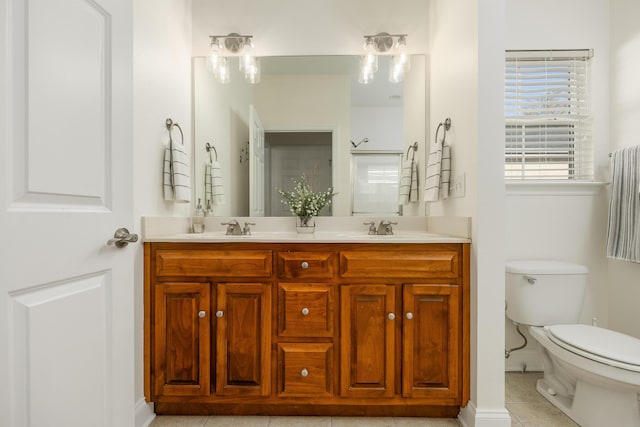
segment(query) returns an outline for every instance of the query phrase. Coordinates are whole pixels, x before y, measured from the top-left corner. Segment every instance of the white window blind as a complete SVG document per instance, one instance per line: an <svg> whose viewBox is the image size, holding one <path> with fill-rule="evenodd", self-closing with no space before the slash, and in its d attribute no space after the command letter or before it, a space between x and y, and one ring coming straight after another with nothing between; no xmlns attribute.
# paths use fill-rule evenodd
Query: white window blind
<svg viewBox="0 0 640 427"><path fill-rule="evenodd" d="M505 66L505 178L512 180L593 180L593 151L592 147L589 78L591 50L564 51L507 51Z"/></svg>

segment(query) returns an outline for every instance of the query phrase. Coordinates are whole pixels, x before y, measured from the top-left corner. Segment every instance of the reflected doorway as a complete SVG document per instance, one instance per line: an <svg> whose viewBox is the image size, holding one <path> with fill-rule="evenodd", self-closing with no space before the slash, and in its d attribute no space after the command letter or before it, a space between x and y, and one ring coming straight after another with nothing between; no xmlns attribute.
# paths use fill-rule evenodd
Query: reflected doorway
<svg viewBox="0 0 640 427"><path fill-rule="evenodd" d="M289 208L281 202L282 198L276 189L291 191L295 185L293 180L298 181L304 173L314 191L325 191L332 186L332 132L265 132L265 216L291 216ZM320 211L320 215L332 215L331 204Z"/></svg>

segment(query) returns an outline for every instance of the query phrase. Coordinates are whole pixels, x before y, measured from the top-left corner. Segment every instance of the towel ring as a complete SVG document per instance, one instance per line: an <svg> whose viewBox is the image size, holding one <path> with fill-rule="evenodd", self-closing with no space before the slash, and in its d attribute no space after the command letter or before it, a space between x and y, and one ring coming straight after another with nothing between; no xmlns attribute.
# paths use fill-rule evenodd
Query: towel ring
<svg viewBox="0 0 640 427"><path fill-rule="evenodd" d="M180 132L181 136L182 145L184 145L184 135L182 130L178 123L174 123L172 119L167 117L166 122L166 126L169 133L170 143L172 143L171 131L174 126L178 128Z"/></svg>
<svg viewBox="0 0 640 427"><path fill-rule="evenodd" d="M209 143L206 143L206 150L209 154L210 158L210 162L213 163L213 160L211 156L211 150L213 150L215 154L215 159L217 162L218 158L217 151L214 146Z"/></svg>
<svg viewBox="0 0 640 427"><path fill-rule="evenodd" d="M407 151L406 158L408 160L409 153L413 148L412 159L413 161L415 157L415 153L418 149L418 143L416 142L413 143L415 144L410 145Z"/></svg>
<svg viewBox="0 0 640 427"><path fill-rule="evenodd" d="M438 141L438 134L441 127L444 127L444 132L442 142L443 145L446 139L446 131L450 130L451 124L451 120L450 118L446 118L444 122L440 122L437 128L435 136L435 142L437 145Z"/></svg>

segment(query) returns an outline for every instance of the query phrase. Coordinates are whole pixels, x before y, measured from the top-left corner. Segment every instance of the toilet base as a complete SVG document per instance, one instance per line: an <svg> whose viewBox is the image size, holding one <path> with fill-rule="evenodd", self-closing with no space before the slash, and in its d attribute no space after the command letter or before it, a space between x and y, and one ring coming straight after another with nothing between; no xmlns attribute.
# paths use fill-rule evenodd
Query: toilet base
<svg viewBox="0 0 640 427"><path fill-rule="evenodd" d="M574 399L557 394L553 394L553 390L543 378L537 381L536 387L538 392L554 405L582 427L599 427L612 424L628 427L640 427L640 412L637 393L616 391L597 386L581 381L576 382Z"/></svg>

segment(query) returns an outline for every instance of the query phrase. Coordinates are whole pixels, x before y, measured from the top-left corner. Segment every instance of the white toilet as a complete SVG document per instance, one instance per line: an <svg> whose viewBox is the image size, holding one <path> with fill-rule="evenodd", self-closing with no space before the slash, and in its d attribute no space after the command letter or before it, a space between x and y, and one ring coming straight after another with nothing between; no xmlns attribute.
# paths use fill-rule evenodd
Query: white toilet
<svg viewBox="0 0 640 427"><path fill-rule="evenodd" d="M538 343L544 366L544 378L537 381L537 390L547 399L583 427L619 426L624 427L640 427L640 412L638 402L640 390L640 340L620 333L590 325L577 324L579 318L586 286L587 268L581 265L566 262L546 260L520 260L506 262L506 316L519 325L527 325L530 334Z"/></svg>

